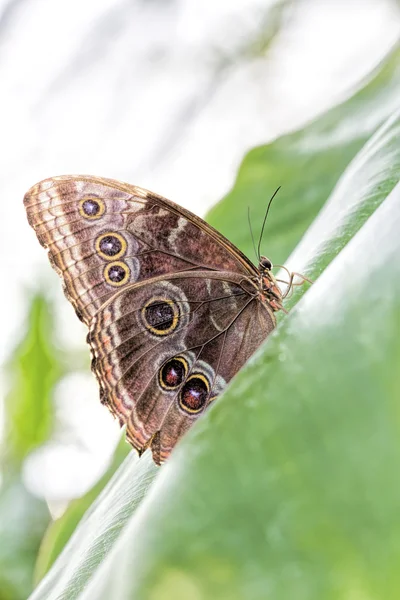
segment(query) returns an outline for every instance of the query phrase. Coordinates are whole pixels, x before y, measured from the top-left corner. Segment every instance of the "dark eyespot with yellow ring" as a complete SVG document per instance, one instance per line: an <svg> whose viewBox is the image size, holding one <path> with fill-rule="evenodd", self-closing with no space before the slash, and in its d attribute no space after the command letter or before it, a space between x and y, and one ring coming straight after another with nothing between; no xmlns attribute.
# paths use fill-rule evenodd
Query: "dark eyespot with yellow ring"
<svg viewBox="0 0 400 600"><path fill-rule="evenodd" d="M80 200L79 205L79 212L83 218L93 220L98 219L104 214L105 210L105 205L103 200L99 198L93 197L87 197Z"/></svg>
<svg viewBox="0 0 400 600"><path fill-rule="evenodd" d="M185 378L188 371L188 363L183 357L177 356L164 363L159 371L159 382L161 387L166 390L175 390L181 385Z"/></svg>
<svg viewBox="0 0 400 600"><path fill-rule="evenodd" d="M107 260L115 260L121 258L125 254L127 247L127 243L125 239L121 234L114 232L108 232L100 235L96 240L96 250L99 255L103 258Z"/></svg>
<svg viewBox="0 0 400 600"><path fill-rule="evenodd" d="M142 309L142 319L147 330L155 335L160 336L171 334L178 327L180 312L178 306L175 302L169 299L160 297L161 298L152 298L146 303Z"/></svg>
<svg viewBox="0 0 400 600"><path fill-rule="evenodd" d="M107 283L111 285L116 287L124 285L129 280L130 274L130 270L128 266L124 262L120 261L115 261L105 266L104 275Z"/></svg>
<svg viewBox="0 0 400 600"><path fill-rule="evenodd" d="M210 391L210 385L208 379L202 374L198 373L190 376L183 386L179 393L179 405L184 411L193 414L195 414L201 411L205 405Z"/></svg>

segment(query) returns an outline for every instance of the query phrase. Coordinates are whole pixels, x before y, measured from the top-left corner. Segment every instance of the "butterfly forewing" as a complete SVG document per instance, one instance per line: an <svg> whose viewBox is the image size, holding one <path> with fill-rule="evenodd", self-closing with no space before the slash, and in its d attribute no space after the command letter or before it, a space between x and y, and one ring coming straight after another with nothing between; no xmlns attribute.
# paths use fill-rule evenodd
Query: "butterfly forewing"
<svg viewBox="0 0 400 600"><path fill-rule="evenodd" d="M110 180L87 177L64 176L43 181L32 188L24 197L29 222L35 230L41 244L48 249L51 263L63 278L67 296L83 320L88 323L100 306L119 289L132 283L139 282L160 275L190 270L203 269L234 271L247 274L255 268L243 255L232 252L232 245L200 219L170 202L143 189Z"/></svg>

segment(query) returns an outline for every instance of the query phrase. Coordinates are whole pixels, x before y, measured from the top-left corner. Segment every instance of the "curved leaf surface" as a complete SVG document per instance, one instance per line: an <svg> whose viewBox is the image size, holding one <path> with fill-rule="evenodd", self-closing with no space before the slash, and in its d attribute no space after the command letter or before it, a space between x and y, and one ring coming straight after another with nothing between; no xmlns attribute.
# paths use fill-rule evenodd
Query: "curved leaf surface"
<svg viewBox="0 0 400 600"><path fill-rule="evenodd" d="M256 600L267 597L284 599L397 598L400 585L398 562L400 546L400 522L397 515L400 498L399 372L400 346L400 183L274 334L238 376L235 383L180 444L104 564L80 598L94 600L137 598L147 599L222 598Z"/></svg>

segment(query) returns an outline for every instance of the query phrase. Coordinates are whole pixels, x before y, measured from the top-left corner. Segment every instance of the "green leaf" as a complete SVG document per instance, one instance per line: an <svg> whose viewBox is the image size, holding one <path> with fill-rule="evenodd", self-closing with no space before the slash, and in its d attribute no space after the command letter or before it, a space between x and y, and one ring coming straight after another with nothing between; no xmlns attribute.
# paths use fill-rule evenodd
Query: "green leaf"
<svg viewBox="0 0 400 600"><path fill-rule="evenodd" d="M357 232L386 197L398 182L400 169L400 111L396 112L371 138L348 167L340 179L329 200L286 263L287 268L317 277ZM285 306L289 308L297 302L302 292L299 287Z"/></svg>
<svg viewBox="0 0 400 600"><path fill-rule="evenodd" d="M60 556L34 593L30 598L56 598L60 600L72 600L78 597L95 571L102 563L114 545L147 492L148 488L158 470L148 453L139 459L136 452L132 450L122 466L85 515L75 533Z"/></svg>
<svg viewBox="0 0 400 600"><path fill-rule="evenodd" d="M110 465L104 474L88 492L82 497L72 501L63 515L58 519L52 522L49 526L44 537L38 554L35 571L35 580L36 584L40 581L52 565L70 538L76 527L86 512L110 480L129 452L131 448L123 435L114 453L112 461Z"/></svg>
<svg viewBox="0 0 400 600"><path fill-rule="evenodd" d="M255 257L247 220L247 206L251 208L251 218L257 238L268 201L278 186L283 186L272 206L261 250L275 263L283 264L326 201L344 170L370 137L399 107L400 85L400 49L398 45L376 71L374 77L349 99L298 131L282 137L266 145L253 149L247 154L239 170L234 187L230 193L209 212L207 220L225 235L249 257Z"/></svg>
<svg viewBox="0 0 400 600"><path fill-rule="evenodd" d="M385 216L385 228L375 226L362 243L358 241L376 218L367 219L393 186L394 171L399 152L393 143L399 122L394 118L369 142L373 149L353 161L326 209L332 212L338 202L342 228L317 229L306 239L308 247L317 248L323 239L328 262L347 244L335 261L340 272L351 266L351 245L361 249L353 254L361 265L358 277L354 276L354 264L348 277L329 279L334 263L307 294L298 310L293 311L266 345L235 380L226 394L193 429L179 445L144 501L144 496L156 471L147 455L139 461L131 455L90 510L63 553L31 599L118 598L136 597L151 598L259 598L260 585L272 597L286 597L273 592L277 584L270 579L275 570L282 581L301 580L302 565L293 564L297 547L288 555L279 519L294 516L309 524L320 500L320 488L325 486L325 467L308 471L300 459L309 460L332 435L330 425L338 425L337 435L347 449L352 434L358 445L360 430L351 431L355 421L336 424L336 413L324 421L325 400L331 402L330 388L339 395L340 402L333 403L333 409L342 411L354 405L359 410L359 377L350 382L352 364L363 377L373 365L369 378L380 380L382 376L369 352L376 345L357 328L373 320L365 318L362 300L374 298L376 313L373 323L379 323L376 296L365 292L366 279L375 277L375 269L385 271L378 259L369 265L371 249L380 244L379 231L386 232L396 217L393 207ZM322 263L309 263L304 245L300 255L291 258L318 276ZM322 530L322 541L326 543L324 536L343 538L343 531L336 534L334 519L331 526ZM299 409L318 406L315 428L310 429L309 414ZM309 588L302 597L294 585L288 588L288 598L312 598ZM291 251L284 232L278 227L276 240L282 234L281 252ZM369 105L371 122L381 114L381 105ZM340 445L334 442L331 456L343 462ZM309 546L319 556L318 536L311 535ZM334 332L335 344L328 343L326 353L321 340ZM331 556L322 553L328 566L339 550L335 545ZM333 512L342 510L331 497L321 495L331 503ZM342 379L337 372L342 357L345 362ZM301 494L292 507L291 492ZM275 546L265 542L276 533ZM393 100L390 84L384 92ZM387 169L376 168L386 158ZM316 177L316 188L321 187L323 178ZM319 341L316 346L308 342L308 326L311 340ZM332 147L326 138L325 151L329 153ZM397 383L389 382L389 388L398 391ZM389 302L388 315L397 310ZM373 93L384 104L378 88ZM341 305L332 304L331 298L339 298ZM353 338L347 338L354 320ZM375 173L373 184L368 183L370 173ZM226 204L226 215L229 220L231 206ZM330 162L323 162L325 177ZM387 273L394 267L388 258ZM312 559L305 552L306 567ZM383 192L371 200L380 186ZM348 239L361 228L353 242ZM324 580L323 571L319 568L316 573ZM342 207L343 197L352 200ZM386 290L379 277L376 284ZM307 310L309 298L316 298ZM354 578L356 592L360 579ZM332 311L340 308L340 318ZM382 342L382 353L388 351ZM344 518L357 518L351 513Z"/></svg>
<svg viewBox="0 0 400 600"><path fill-rule="evenodd" d="M177 599L193 598L262 599L267 597L284 599L376 598L397 599L400 586L400 522L397 515L400 501L400 423L399 416L400 366L400 183L275 333L237 377L230 389L179 445L141 507L80 599L91 600L138 598Z"/></svg>

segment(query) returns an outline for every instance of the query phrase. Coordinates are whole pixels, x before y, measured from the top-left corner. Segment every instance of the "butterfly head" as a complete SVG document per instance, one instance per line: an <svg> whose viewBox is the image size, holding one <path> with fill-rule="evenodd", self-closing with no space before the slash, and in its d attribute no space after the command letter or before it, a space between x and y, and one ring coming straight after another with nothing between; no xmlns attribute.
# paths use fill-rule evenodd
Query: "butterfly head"
<svg viewBox="0 0 400 600"><path fill-rule="evenodd" d="M258 268L260 275L260 280L261 295L273 310L277 311L282 309L282 292L277 283L276 279L272 273L273 265L269 258L264 256L260 256Z"/></svg>
<svg viewBox="0 0 400 600"><path fill-rule="evenodd" d="M259 260L259 269L261 273L272 271L273 265L269 258L265 257L266 256L261 256Z"/></svg>

